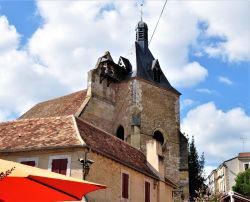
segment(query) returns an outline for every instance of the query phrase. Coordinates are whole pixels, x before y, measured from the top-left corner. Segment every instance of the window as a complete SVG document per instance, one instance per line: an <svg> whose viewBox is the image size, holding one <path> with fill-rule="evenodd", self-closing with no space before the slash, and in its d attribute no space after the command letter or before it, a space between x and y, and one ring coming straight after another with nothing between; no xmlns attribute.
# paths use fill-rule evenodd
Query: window
<svg viewBox="0 0 250 202"><path fill-rule="evenodd" d="M144 192L145 195L145 202L150 202L150 183L146 181L145 182L145 189L144 187L145 193Z"/></svg>
<svg viewBox="0 0 250 202"><path fill-rule="evenodd" d="M23 164L35 167L35 161L22 161L19 163Z"/></svg>
<svg viewBox="0 0 250 202"><path fill-rule="evenodd" d="M153 138L157 140L158 141L163 145L164 141L164 139L163 134L159 131L155 131L153 135Z"/></svg>
<svg viewBox="0 0 250 202"><path fill-rule="evenodd" d="M122 198L124 199L128 199L129 197L129 174L126 173L122 173Z"/></svg>
<svg viewBox="0 0 250 202"><path fill-rule="evenodd" d="M70 176L70 171L71 157L68 155L59 155L57 156L50 156L49 159L49 167L48 169L53 172L65 175Z"/></svg>
<svg viewBox="0 0 250 202"><path fill-rule="evenodd" d="M21 158L17 159L17 163L18 161L19 163L35 167L39 166L38 165L38 158L36 157L29 157L27 158Z"/></svg>
<svg viewBox="0 0 250 202"><path fill-rule="evenodd" d="M51 171L57 173L61 174L66 175L68 160L69 159L53 159L52 162L52 167Z"/></svg>
<svg viewBox="0 0 250 202"><path fill-rule="evenodd" d="M244 166L244 170L246 170L250 168L249 163L245 163Z"/></svg>
<svg viewBox="0 0 250 202"><path fill-rule="evenodd" d="M124 130L123 126L120 125L117 130L116 135L119 139L124 140Z"/></svg>

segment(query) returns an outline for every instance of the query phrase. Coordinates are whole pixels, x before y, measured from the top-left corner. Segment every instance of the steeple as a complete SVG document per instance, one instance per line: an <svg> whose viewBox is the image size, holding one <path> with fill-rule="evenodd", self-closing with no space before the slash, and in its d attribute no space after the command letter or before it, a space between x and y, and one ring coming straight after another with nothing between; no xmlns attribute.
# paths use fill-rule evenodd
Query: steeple
<svg viewBox="0 0 250 202"><path fill-rule="evenodd" d="M143 50L147 49L148 47L148 27L146 23L142 21L142 18L141 21L139 21L137 25L135 31L136 29L136 41Z"/></svg>

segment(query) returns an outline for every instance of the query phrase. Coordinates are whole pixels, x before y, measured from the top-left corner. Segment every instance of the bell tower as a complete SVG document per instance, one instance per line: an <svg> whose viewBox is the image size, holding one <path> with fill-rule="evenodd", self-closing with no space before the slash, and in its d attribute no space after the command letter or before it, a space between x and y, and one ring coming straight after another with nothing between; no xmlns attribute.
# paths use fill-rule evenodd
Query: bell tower
<svg viewBox="0 0 250 202"><path fill-rule="evenodd" d="M137 25L135 31L136 29L136 41L143 50L147 49L148 47L148 27L146 23L141 20L142 21L139 21Z"/></svg>

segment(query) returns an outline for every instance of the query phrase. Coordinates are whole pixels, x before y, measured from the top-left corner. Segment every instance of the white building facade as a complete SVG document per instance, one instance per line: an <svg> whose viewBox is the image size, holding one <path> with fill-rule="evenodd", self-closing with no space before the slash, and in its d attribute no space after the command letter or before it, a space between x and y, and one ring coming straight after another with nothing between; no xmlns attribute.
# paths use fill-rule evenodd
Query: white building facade
<svg viewBox="0 0 250 202"><path fill-rule="evenodd" d="M225 161L221 164L220 164L218 168L212 171L208 177L209 184L208 184L210 192L212 193L219 192L226 192L230 191L235 184L235 180L237 176L240 172L244 172L245 170L250 168L250 152L243 152L245 153L240 153L235 157L231 159Z"/></svg>

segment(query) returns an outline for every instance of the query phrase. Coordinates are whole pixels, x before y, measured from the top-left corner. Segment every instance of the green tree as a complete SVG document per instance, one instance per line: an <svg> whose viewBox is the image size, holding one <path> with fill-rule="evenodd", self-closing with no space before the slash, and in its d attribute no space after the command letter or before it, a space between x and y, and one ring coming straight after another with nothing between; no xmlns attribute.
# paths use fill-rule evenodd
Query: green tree
<svg viewBox="0 0 250 202"><path fill-rule="evenodd" d="M191 202L196 196L197 198L197 191L200 190L205 190L205 186L204 169L205 159L204 154L203 152L200 158L199 157L195 144L194 137L192 137L192 139L190 143L189 144L189 154L188 158L189 172L189 191Z"/></svg>
<svg viewBox="0 0 250 202"><path fill-rule="evenodd" d="M250 169L247 169L247 170L238 174L236 180L235 179L236 183L234 187L233 185L233 191L234 191L243 195L249 198L250 198Z"/></svg>

